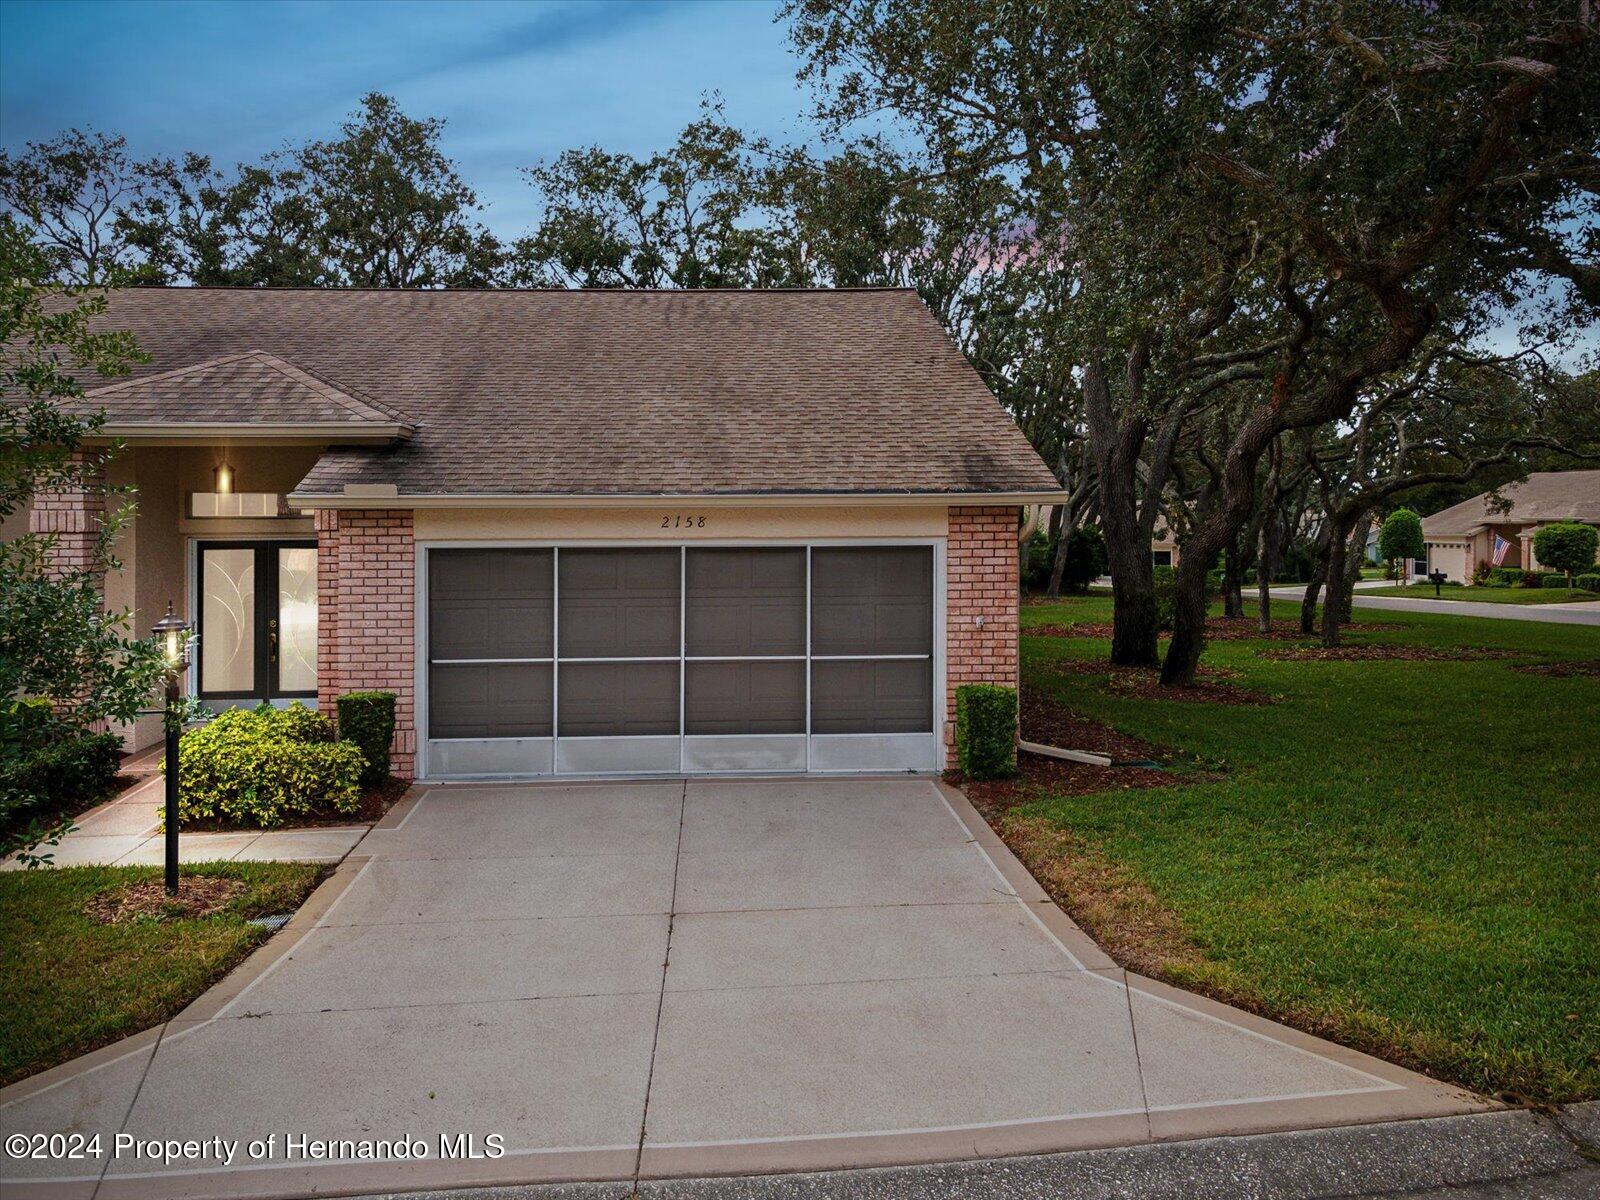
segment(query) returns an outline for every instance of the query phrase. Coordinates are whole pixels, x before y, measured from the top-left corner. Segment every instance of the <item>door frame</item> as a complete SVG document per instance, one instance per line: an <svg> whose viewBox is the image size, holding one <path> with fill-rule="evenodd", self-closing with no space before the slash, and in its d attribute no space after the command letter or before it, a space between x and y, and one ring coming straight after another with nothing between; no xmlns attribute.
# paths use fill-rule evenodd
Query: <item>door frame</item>
<svg viewBox="0 0 1600 1200"><path fill-rule="evenodd" d="M434 549L642 549L751 548L798 549L823 548L926 547L931 549L933 594L931 734L887 735L870 733L815 735L810 732L810 675L807 671L805 769L696 772L719 775L905 774L906 768L854 766L848 751L832 766L815 764L815 738L826 737L832 745L847 745L854 740L866 751L869 739L892 737L932 739L931 761L917 773L932 774L942 770L945 762L947 603L947 537L901 537L820 538L792 537L717 539L634 538L630 539L431 539L414 543L414 684L417 749L416 777L420 780L433 780L429 732L429 641L428 552ZM680 748L678 770L559 771L555 760L556 738L551 738L552 769L548 772L490 771L436 776L443 780L618 777L641 776L681 777L685 740L682 723L683 683L680 678L680 731L672 736ZM810 634L809 558L808 553L807 640ZM686 604L686 596L680 592L680 605Z"/></svg>
<svg viewBox="0 0 1600 1200"><path fill-rule="evenodd" d="M274 534L209 536L196 534L187 537L187 591L193 631L197 640L189 669L188 691L202 701L215 701L226 708L255 703L299 700L314 710L318 690L288 691L280 690L278 664L270 654L266 613L276 608L278 563L274 554L262 554L262 550L282 548L319 549L315 536ZM205 651L203 598L202 555L206 549L249 549L257 551L253 650L257 679L265 665L267 687L248 692L201 693L203 655ZM264 560L271 568L264 574L260 568Z"/></svg>

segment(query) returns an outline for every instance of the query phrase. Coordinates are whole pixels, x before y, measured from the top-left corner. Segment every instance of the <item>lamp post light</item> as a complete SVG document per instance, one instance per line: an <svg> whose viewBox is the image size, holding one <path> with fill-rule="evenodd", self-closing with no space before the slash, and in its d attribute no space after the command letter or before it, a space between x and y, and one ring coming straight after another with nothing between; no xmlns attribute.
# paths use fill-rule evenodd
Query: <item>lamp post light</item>
<svg viewBox="0 0 1600 1200"><path fill-rule="evenodd" d="M165 736L165 890L170 895L176 895L179 887L178 857L179 837L179 763L178 756L181 721L178 705L182 695L182 676L188 665L187 622L175 614L170 600L166 613L154 626L153 633L162 645L167 663L163 716Z"/></svg>

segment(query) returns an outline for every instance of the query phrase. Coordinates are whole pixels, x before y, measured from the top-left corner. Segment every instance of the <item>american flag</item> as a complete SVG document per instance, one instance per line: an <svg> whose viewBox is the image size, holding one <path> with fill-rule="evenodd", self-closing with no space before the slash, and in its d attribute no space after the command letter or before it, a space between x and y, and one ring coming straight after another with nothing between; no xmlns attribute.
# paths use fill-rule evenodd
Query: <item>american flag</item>
<svg viewBox="0 0 1600 1200"><path fill-rule="evenodd" d="M1493 565L1497 567L1502 565L1509 548L1509 541L1496 534L1493 541L1492 560Z"/></svg>

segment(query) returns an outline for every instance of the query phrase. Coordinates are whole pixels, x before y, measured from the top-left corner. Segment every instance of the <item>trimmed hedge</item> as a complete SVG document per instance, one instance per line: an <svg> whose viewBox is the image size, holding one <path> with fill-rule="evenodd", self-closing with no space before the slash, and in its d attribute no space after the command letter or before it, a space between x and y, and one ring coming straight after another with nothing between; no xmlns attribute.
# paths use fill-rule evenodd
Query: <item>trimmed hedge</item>
<svg viewBox="0 0 1600 1200"><path fill-rule="evenodd" d="M1589 591L1600 592L1600 572L1577 575L1574 580L1575 586Z"/></svg>
<svg viewBox="0 0 1600 1200"><path fill-rule="evenodd" d="M956 745L958 766L964 775L976 780L1006 777L1015 774L1018 709L1018 697L1015 688L989 684L967 684L956 687Z"/></svg>
<svg viewBox="0 0 1600 1200"><path fill-rule="evenodd" d="M366 765L361 777L362 786L370 788L382 785L389 775L391 746L395 725L395 694L383 691L362 691L344 694L337 699L338 729L341 740L353 743L362 751Z"/></svg>
<svg viewBox="0 0 1600 1200"><path fill-rule="evenodd" d="M1540 587L1547 589L1566 589L1568 585L1566 577L1562 574L1547 574L1540 577Z"/></svg>
<svg viewBox="0 0 1600 1200"><path fill-rule="evenodd" d="M86 733L58 719L47 701L16 701L0 707L0 831L19 829L36 818L50 818L99 800L111 791L121 762L121 739L112 733Z"/></svg>
<svg viewBox="0 0 1600 1200"><path fill-rule="evenodd" d="M359 781L366 762L358 746L334 740L331 722L297 702L286 709L231 709L200 729L185 734L180 743L180 821L217 820L252 827L272 828L296 816L354 813L358 808L361 792Z"/></svg>

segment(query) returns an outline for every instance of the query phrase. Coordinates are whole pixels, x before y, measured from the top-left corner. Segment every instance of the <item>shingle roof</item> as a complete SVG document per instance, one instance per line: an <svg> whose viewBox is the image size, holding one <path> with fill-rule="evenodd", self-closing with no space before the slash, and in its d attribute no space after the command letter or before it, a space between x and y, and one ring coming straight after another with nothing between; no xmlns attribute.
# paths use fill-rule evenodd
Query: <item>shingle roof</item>
<svg viewBox="0 0 1600 1200"><path fill-rule="evenodd" d="M427 291L153 288L116 292L100 325L129 330L154 361L98 395L114 421L159 397L200 406L207 381L225 391L238 384L274 405L296 402L267 373L298 369L346 398L400 413L416 428L411 440L382 449L336 448L327 453L297 490L309 494L338 493L347 484L395 484L401 495L609 495L873 492L1018 492L1056 489L1051 473L914 292L903 290L775 291ZM197 379L170 373L192 366Z"/></svg>
<svg viewBox="0 0 1600 1200"><path fill-rule="evenodd" d="M1525 482L1508 485L1500 490L1500 495L1512 504L1510 510L1503 512L1489 507L1490 493L1486 492L1422 519L1425 537L1464 537L1489 524L1527 524L1566 520L1600 524L1600 470L1572 471L1531 473Z"/></svg>
<svg viewBox="0 0 1600 1200"><path fill-rule="evenodd" d="M265 351L251 350L88 389L81 407L91 411L104 407L119 424L205 423L210 424L409 424L401 415L335 386L318 376Z"/></svg>

